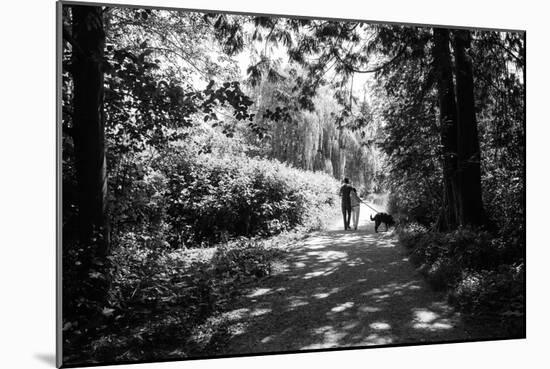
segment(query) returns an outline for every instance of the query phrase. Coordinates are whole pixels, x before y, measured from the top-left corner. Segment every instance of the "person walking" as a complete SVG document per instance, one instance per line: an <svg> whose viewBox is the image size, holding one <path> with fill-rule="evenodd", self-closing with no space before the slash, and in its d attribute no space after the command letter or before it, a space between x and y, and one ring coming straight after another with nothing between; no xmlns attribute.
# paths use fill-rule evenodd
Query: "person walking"
<svg viewBox="0 0 550 369"><path fill-rule="evenodd" d="M351 202L350 193L353 187L349 183L349 178L344 178L344 183L340 189L341 203L345 231L346 230L350 229L351 207Z"/></svg>
<svg viewBox="0 0 550 369"><path fill-rule="evenodd" d="M354 188L351 189L350 196L351 208L352 208L351 212L354 230L357 230L358 223L360 212L360 205L361 201L358 195L357 194L357 190Z"/></svg>

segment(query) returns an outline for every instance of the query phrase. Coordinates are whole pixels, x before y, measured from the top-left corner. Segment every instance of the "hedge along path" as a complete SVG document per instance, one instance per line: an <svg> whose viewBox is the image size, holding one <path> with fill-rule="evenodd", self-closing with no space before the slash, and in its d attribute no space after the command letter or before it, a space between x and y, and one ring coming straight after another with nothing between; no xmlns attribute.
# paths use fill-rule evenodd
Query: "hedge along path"
<svg viewBox="0 0 550 369"><path fill-rule="evenodd" d="M291 351L341 347L452 341L472 339L460 317L445 301L445 296L432 290L409 262L405 251L391 232L374 233L373 224L369 219L373 211L362 204L359 229L355 231L344 231L341 217L333 220L326 231L313 234L290 249L290 254L283 265L270 277L250 289L224 316L228 324L228 338L225 347L220 347L219 354L236 354ZM378 231L385 229L383 224Z"/></svg>

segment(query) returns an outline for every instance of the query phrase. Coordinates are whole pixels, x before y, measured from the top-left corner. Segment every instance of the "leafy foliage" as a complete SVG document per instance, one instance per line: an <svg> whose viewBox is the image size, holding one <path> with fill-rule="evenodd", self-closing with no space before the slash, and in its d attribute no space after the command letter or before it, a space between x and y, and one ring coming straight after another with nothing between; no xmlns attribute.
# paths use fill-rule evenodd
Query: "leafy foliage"
<svg viewBox="0 0 550 369"><path fill-rule="evenodd" d="M316 227L320 213L335 203L337 183L327 176L315 175L265 160L251 159L244 156L233 156L199 155L191 149L172 150L156 159L148 174L142 176L142 181L134 182L118 200L117 219L132 225L132 231L144 231L150 234L156 229L157 234L162 233L173 247L191 247L202 244L210 244L241 236L270 236L299 226ZM133 209L134 218L127 222L128 209ZM125 229L122 223L117 229Z"/></svg>
<svg viewBox="0 0 550 369"><path fill-rule="evenodd" d="M524 314L525 191L524 38L514 32L473 32L472 48L467 52L474 68L476 118L479 125L484 206L493 226L484 230L464 228L448 233L433 232L444 206L444 150L442 146L431 28L271 17L117 8L105 8L100 10L106 25L105 57L101 61L104 83L102 92L105 125L110 231L112 240L109 259L87 259L77 240L78 199L73 114L73 56L79 47L64 30L62 90L63 106L63 248L64 303L82 313L65 316L64 337L70 360L148 360L197 356L215 350L219 336L224 336L222 312L245 284L268 276L289 235L320 228L336 210L338 179L349 176L361 193L380 207L387 202L389 211L404 225L399 238L411 251L411 259L435 287L449 291L450 300L464 311L479 316L493 311L513 335L521 333ZM101 304L86 297L88 282L109 280L108 301ZM240 53L247 53L251 60L244 77L238 74ZM358 98L354 80L359 75L369 75ZM63 27L71 29L71 6L65 6ZM287 63L275 55L283 50L290 56ZM84 278L81 273L83 261L90 265ZM89 321L89 310L102 319Z"/></svg>
<svg viewBox="0 0 550 369"><path fill-rule="evenodd" d="M103 309L108 325L103 328L104 333L84 346L68 340L68 361L75 360L89 363L97 360L136 361L186 357L206 354L211 346L216 344L216 336L211 334L207 338L197 339L196 334L208 334L208 319L222 311L229 302L238 294L242 284L270 275L273 261L283 256L283 252L277 247L277 239L268 243L253 239L241 239L209 249L177 250L160 246L154 249L147 240L128 234L113 251L111 258L114 266L110 308ZM65 332L76 339L85 333L77 321L65 323Z"/></svg>
<svg viewBox="0 0 550 369"><path fill-rule="evenodd" d="M487 232L468 229L460 229L450 233L441 233L429 232L422 226L411 224L401 229L399 235L400 240L410 251L410 259L426 277L433 287L448 292L449 301L467 314L496 316L508 335L519 336L524 335L525 297L525 267L524 260L518 253L518 240L507 240L493 236Z"/></svg>

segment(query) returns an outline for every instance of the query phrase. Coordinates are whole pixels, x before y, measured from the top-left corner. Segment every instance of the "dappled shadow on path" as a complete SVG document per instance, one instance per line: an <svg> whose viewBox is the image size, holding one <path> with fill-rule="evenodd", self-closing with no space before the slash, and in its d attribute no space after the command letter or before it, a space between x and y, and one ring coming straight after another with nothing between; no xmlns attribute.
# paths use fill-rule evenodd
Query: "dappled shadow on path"
<svg viewBox="0 0 550 369"><path fill-rule="evenodd" d="M360 231L342 231L334 229L312 236L292 250L287 264L275 275L249 291L234 309L225 313L225 318L231 322L230 329L231 337L222 354L233 354L290 351L313 349L358 346L448 341L468 339L457 315L443 302L444 298L429 289L410 264L404 252L390 233L374 233L371 224L363 223Z"/></svg>

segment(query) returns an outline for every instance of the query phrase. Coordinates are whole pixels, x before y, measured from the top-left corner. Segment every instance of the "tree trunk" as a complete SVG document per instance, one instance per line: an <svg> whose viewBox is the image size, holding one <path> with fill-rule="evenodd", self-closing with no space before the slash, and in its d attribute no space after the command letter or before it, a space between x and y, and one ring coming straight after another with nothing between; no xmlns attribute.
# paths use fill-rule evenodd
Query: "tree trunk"
<svg viewBox="0 0 550 369"><path fill-rule="evenodd" d="M470 31L465 30L454 31L454 51L456 67L457 102L458 134L458 145L459 221L460 225L471 225L478 226L485 223L485 215L483 207L482 197L480 161L480 150L475 110L472 63L467 51L470 47L471 39Z"/></svg>
<svg viewBox="0 0 550 369"><path fill-rule="evenodd" d="M445 29L438 28L434 28L434 44L433 51L438 93L440 132L441 142L443 149L443 172L444 194L445 203L442 209L442 213L440 218L441 222L438 226L439 230L451 230L457 228L458 220L457 189L458 185L457 170L457 120L453 78L451 62L449 31Z"/></svg>
<svg viewBox="0 0 550 369"><path fill-rule="evenodd" d="M85 6L72 6L73 23L72 30L74 39L79 49L73 49L74 109L74 136L75 158L78 193L79 246L82 250L79 271L86 298L103 304L107 296L108 282L106 272L110 241L107 211L107 178L106 167L103 99L103 89L104 77L102 67L104 56L105 35L103 25L101 7Z"/></svg>
<svg viewBox="0 0 550 369"><path fill-rule="evenodd" d="M332 165L333 171L332 176L339 180L343 179L341 176L341 166L340 160L341 156L340 153L339 138L332 138L332 143L331 157L330 157Z"/></svg>

